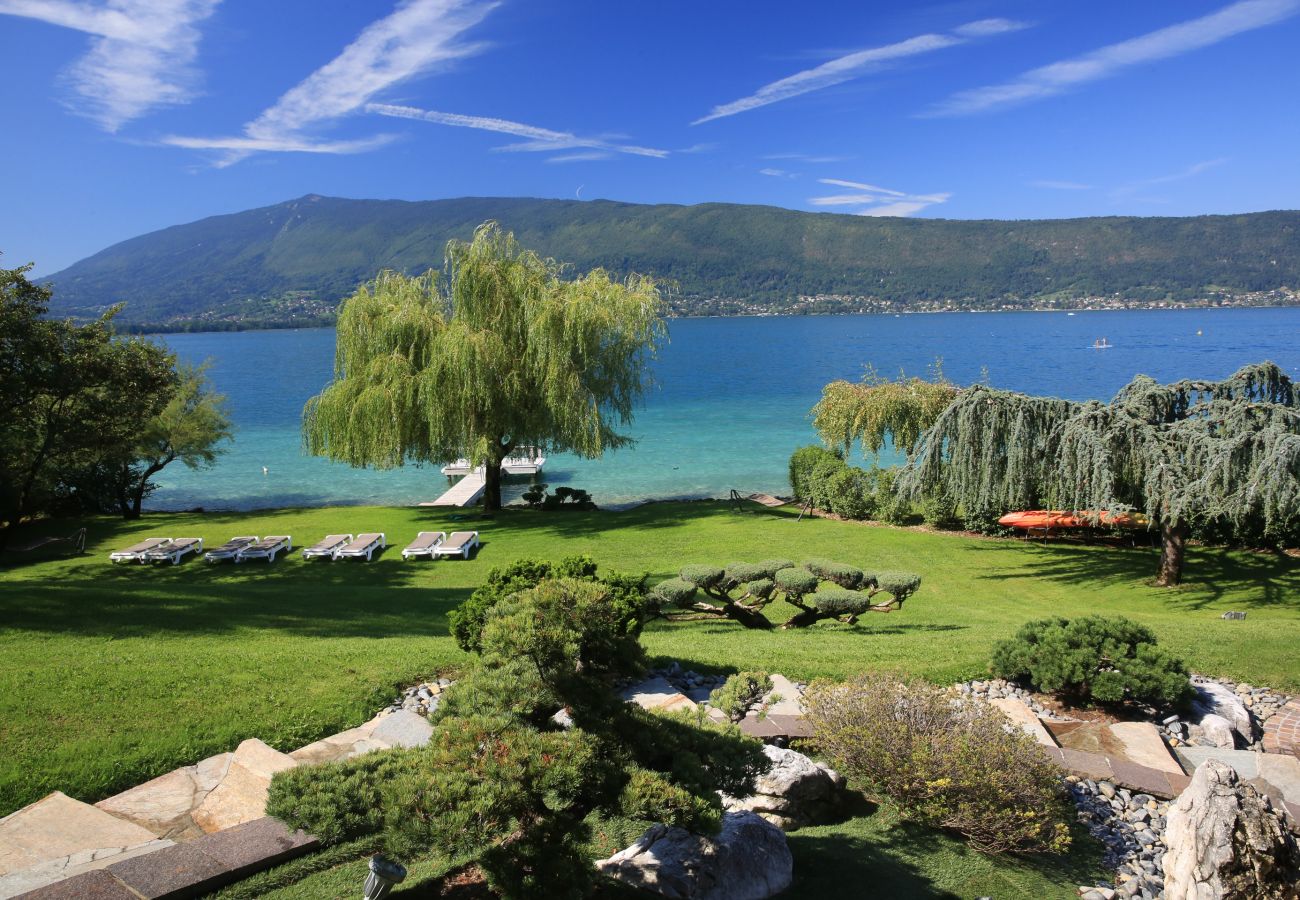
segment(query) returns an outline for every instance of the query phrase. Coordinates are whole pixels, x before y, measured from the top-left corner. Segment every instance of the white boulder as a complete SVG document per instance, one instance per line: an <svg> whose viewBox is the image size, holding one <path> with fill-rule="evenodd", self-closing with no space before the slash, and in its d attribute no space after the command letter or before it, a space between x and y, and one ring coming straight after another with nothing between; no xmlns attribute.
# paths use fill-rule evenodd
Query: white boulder
<svg viewBox="0 0 1300 900"><path fill-rule="evenodd" d="M671 900L764 900L785 890L791 885L793 861L784 833L777 827L751 812L729 812L724 814L720 833L712 837L697 835L675 826L656 825L647 830L633 845L595 865L600 872L634 887Z"/></svg>
<svg viewBox="0 0 1300 900"><path fill-rule="evenodd" d="M1170 806L1165 834L1164 883L1166 900L1258 900L1293 897L1300 891L1300 848L1268 801L1250 785L1241 782L1233 767L1212 758L1198 767L1189 785Z"/></svg>
<svg viewBox="0 0 1300 900"><path fill-rule="evenodd" d="M732 811L751 811L787 831L814 824L834 812L841 799L845 779L832 769L794 750L764 745L763 752L771 762L770 770L755 780L753 795L742 798L723 797L724 807Z"/></svg>

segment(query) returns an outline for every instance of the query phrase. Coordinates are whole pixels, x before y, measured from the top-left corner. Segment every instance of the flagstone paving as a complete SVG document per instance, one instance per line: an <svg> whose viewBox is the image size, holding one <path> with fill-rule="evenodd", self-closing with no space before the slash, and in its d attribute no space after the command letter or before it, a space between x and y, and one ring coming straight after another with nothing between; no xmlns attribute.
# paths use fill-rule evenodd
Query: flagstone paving
<svg viewBox="0 0 1300 900"><path fill-rule="evenodd" d="M1058 746L1056 742L1035 713L1022 701L1016 698L1005 697L992 699L987 702L999 709L1014 723L1033 738L1041 745L1054 748Z"/></svg>
<svg viewBox="0 0 1300 900"><path fill-rule="evenodd" d="M1264 727L1263 745L1266 752L1293 755L1300 758L1300 699L1292 699L1283 708L1265 722Z"/></svg>
<svg viewBox="0 0 1300 900"><path fill-rule="evenodd" d="M55 880L106 866L113 862L171 846L173 842L164 840L137 824L123 820L59 792L54 792L41 800L0 819L0 898L12 897Z"/></svg>

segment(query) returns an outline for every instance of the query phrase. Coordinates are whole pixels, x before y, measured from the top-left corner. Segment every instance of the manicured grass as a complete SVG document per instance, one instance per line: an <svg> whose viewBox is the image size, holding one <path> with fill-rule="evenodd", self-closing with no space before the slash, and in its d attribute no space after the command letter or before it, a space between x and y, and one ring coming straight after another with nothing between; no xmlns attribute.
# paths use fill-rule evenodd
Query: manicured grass
<svg viewBox="0 0 1300 900"><path fill-rule="evenodd" d="M448 635L446 615L494 566L522 557L591 553L603 566L667 577L686 563L826 556L870 568L916 570L926 581L900 613L866 616L856 628L834 625L783 632L749 632L727 623L654 623L643 638L652 656L704 670L768 669L803 679L891 666L944 682L983 673L991 646L1030 618L1098 612L1124 614L1150 626L1196 670L1291 690L1300 689L1300 562L1288 557L1193 548L1183 589L1151 587L1155 550L981 539L823 520L797 522L790 510L734 512L724 503L658 504L620 513L504 512L492 520L426 509L356 508L284 510L259 513L153 515L133 524L109 519L90 521L87 556L5 566L0 580L0 815L58 789L90 802L256 736L284 751L365 720L403 684L464 665L467 659ZM176 567L109 566L107 552L149 535L198 536L213 546L238 533L291 534L299 546L339 530L384 530L394 545L374 562L306 563L294 555L275 563L211 566L195 561ZM399 549L417 530L479 528L485 543L472 561L402 562ZM951 846L953 863L923 876L939 892L1007 894L1005 865L979 873L986 863ZM807 831L794 842L808 860L837 843L850 858L880 851L880 817L868 815L832 832ZM1230 609L1249 612L1245 621L1223 621L1219 614ZM890 866L928 866L904 856Z"/></svg>

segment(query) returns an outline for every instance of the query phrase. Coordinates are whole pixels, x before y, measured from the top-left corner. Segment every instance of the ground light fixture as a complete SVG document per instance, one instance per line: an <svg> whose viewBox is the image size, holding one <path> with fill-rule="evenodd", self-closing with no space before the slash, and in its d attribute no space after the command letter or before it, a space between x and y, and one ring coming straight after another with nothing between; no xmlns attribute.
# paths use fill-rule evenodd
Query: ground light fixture
<svg viewBox="0 0 1300 900"><path fill-rule="evenodd" d="M369 870L364 883L364 900L380 900L388 895L394 885L401 883L407 875L407 870L399 863L389 860L381 855L376 855L369 860Z"/></svg>

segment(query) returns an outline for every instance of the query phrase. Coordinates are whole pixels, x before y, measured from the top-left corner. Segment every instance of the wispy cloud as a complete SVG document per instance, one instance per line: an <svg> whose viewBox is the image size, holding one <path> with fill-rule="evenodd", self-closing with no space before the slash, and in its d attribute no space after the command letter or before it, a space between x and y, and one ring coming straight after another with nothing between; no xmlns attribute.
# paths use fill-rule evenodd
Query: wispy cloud
<svg viewBox="0 0 1300 900"><path fill-rule="evenodd" d="M548 158L545 162L552 164L557 164L590 161L598 161L612 159L614 155L605 151L585 151L575 153L558 155Z"/></svg>
<svg viewBox="0 0 1300 900"><path fill-rule="evenodd" d="M783 178L793 178L798 177L797 173L793 173L779 168L769 167L759 168L758 173L765 176Z"/></svg>
<svg viewBox="0 0 1300 900"><path fill-rule="evenodd" d="M1198 162L1172 173L1127 183L1114 188L1110 193L1113 198L1122 198L1127 197L1151 187L1184 180L1193 177L1227 162L1227 158L1217 158Z"/></svg>
<svg viewBox="0 0 1300 900"><path fill-rule="evenodd" d="M603 136L583 137L570 132L564 132L493 117L475 116L419 109L414 107L373 103L366 106L366 111L384 116L429 122L448 126L469 128L527 138L524 142L505 145L494 149L512 152L551 152L584 148L608 153L613 152L664 159L670 151L618 142L612 138ZM580 158L571 153L566 161L575 161Z"/></svg>
<svg viewBox="0 0 1300 900"><path fill-rule="evenodd" d="M931 206L945 202L952 197L951 193L912 194L861 182L830 178L822 178L820 183L837 187L849 188L852 192L809 198L809 203L816 206L854 206L859 208L851 211L858 215L873 216L910 216Z"/></svg>
<svg viewBox="0 0 1300 900"><path fill-rule="evenodd" d="M1026 23L998 18L966 23L946 33L928 33L890 44L866 49L841 56L813 68L796 73L761 87L753 94L728 103L715 106L710 112L690 123L695 125L744 112L845 82L866 73L878 70L899 60L963 44L976 39L1019 30L1028 27Z"/></svg>
<svg viewBox="0 0 1300 900"><path fill-rule="evenodd" d="M960 92L921 115L928 116L960 116L988 112L1060 94L1076 86L1113 76L1130 67L1173 57L1215 44L1238 34L1280 22L1300 10L1300 0L1242 0L1205 16L1170 26L1069 59L1031 70L1008 82Z"/></svg>
<svg viewBox="0 0 1300 900"><path fill-rule="evenodd" d="M360 140L342 141L317 140L308 130L356 112L383 90L482 52L487 45L481 42L463 42L463 35L497 7L495 0L403 0L391 14L370 24L339 55L280 97L278 101L245 127L243 136L210 138L171 136L163 142L178 147L228 151L218 166L229 165L256 151L354 153L372 149L391 139L392 135L377 135Z"/></svg>
<svg viewBox="0 0 1300 900"><path fill-rule="evenodd" d="M1044 189L1074 191L1090 190L1092 185L1077 182L1057 180L1036 180L1029 182L1030 186Z"/></svg>
<svg viewBox="0 0 1300 900"><path fill-rule="evenodd" d="M764 155L760 159L775 161L785 160L796 161L814 164L823 164L847 161L853 157L846 156L824 155L813 155L802 153L777 153Z"/></svg>
<svg viewBox="0 0 1300 900"><path fill-rule="evenodd" d="M220 0L107 0L103 4L55 0L0 0L0 14L22 16L93 35L90 52L75 63L66 75L77 97L69 103L73 110L88 117L110 132L158 107L183 104L192 99L200 76L193 66L202 34L197 26L212 14Z"/></svg>

